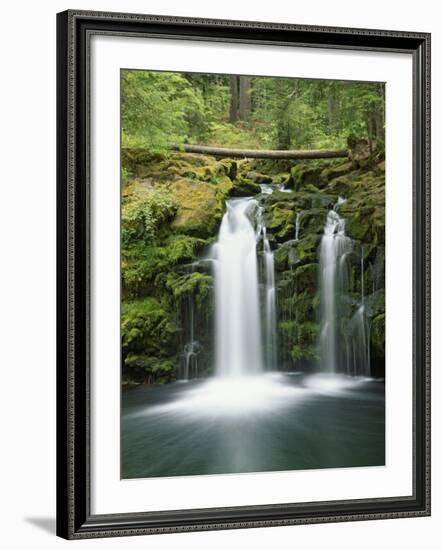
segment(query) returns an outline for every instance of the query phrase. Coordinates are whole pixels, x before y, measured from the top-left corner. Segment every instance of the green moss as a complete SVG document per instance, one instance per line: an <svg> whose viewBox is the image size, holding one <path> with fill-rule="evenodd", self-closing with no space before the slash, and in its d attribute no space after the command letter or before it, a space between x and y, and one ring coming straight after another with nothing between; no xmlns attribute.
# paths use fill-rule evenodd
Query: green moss
<svg viewBox="0 0 442 550"><path fill-rule="evenodd" d="M168 274L166 285L168 289L170 289L175 300L179 301L190 295L195 297L198 307L205 300L210 297L213 287L213 278L210 274L195 272L179 276L173 272Z"/></svg>
<svg viewBox="0 0 442 550"><path fill-rule="evenodd" d="M273 179L271 175L265 174L260 173L254 170L251 171L246 174L247 179L248 179L257 184L268 184L272 183Z"/></svg>
<svg viewBox="0 0 442 550"><path fill-rule="evenodd" d="M319 267L317 263L308 263L300 266L293 270L293 276L297 282L297 286L298 290L307 292L309 294L315 294L318 288L318 267Z"/></svg>
<svg viewBox="0 0 442 550"><path fill-rule="evenodd" d="M331 182L335 178L346 175L347 174L354 170L354 165L350 162L344 162L335 166L329 167L323 169L320 175L320 180L327 182Z"/></svg>
<svg viewBox="0 0 442 550"><path fill-rule="evenodd" d="M125 300L122 305L122 341L123 351L132 352L153 351L159 352L172 351L171 346L173 346L177 328L170 312L165 304L157 299L152 297L148 297L132 300Z"/></svg>
<svg viewBox="0 0 442 550"><path fill-rule="evenodd" d="M296 190L302 190L309 183L321 188L329 183L329 180L322 177L325 169L330 170L336 166L342 165L342 159L314 159L316 160L301 161L297 161L291 169L290 172L290 176L291 186Z"/></svg>
<svg viewBox="0 0 442 550"><path fill-rule="evenodd" d="M292 348L290 353L295 362L302 361L311 362L316 364L319 359L319 351L317 346L307 346L295 344Z"/></svg>
<svg viewBox="0 0 442 550"><path fill-rule="evenodd" d="M304 247L315 246L319 244L318 235L323 235L324 227L328 211L326 208L315 208L302 212L300 222L300 233L305 241L300 247Z"/></svg>
<svg viewBox="0 0 442 550"><path fill-rule="evenodd" d="M202 247L206 245L206 241L186 235L171 235L161 244L146 245L143 241L136 242L122 249L122 275L123 289L128 295L135 296L144 293L149 289L158 275L165 274L179 264L189 262L195 259Z"/></svg>
<svg viewBox="0 0 442 550"><path fill-rule="evenodd" d="M314 263L318 258L318 249L320 242L321 238L320 234L313 233L309 233L304 230L302 232L305 236L298 241L296 249L297 251L297 256L300 262L305 263Z"/></svg>
<svg viewBox="0 0 442 550"><path fill-rule="evenodd" d="M327 190L331 192L336 195L348 197L351 196L355 186L354 179L351 174L348 175L337 177L327 186Z"/></svg>
<svg viewBox="0 0 442 550"><path fill-rule="evenodd" d="M247 197L256 195L260 193L261 189L258 184L253 181L242 176L238 176L233 182L231 189L229 191L229 195L233 197Z"/></svg>
<svg viewBox="0 0 442 550"><path fill-rule="evenodd" d="M132 191L122 203L122 235L123 247L131 242L136 242L143 240L150 242L160 236L162 230L166 229L177 210L177 204L173 197L167 190L163 189L150 188L139 185L133 188Z"/></svg>
<svg viewBox="0 0 442 550"><path fill-rule="evenodd" d="M287 244L278 248L274 251L274 255L275 267L276 271L281 272L287 270L292 263L296 263L296 251L295 247Z"/></svg>
<svg viewBox="0 0 442 550"><path fill-rule="evenodd" d="M131 382L150 383L155 383L160 384L170 382L176 379L176 361L175 357L168 359L153 357L141 354L137 354L129 353L124 361L123 368L123 377Z"/></svg>
<svg viewBox="0 0 442 550"><path fill-rule="evenodd" d="M299 344L312 346L316 346L317 338L319 333L320 327L318 323L310 321L299 324L297 328L297 335Z"/></svg>
<svg viewBox="0 0 442 550"><path fill-rule="evenodd" d="M175 357L177 342L177 327L172 314L164 303L152 297L128 301L124 300L122 304L121 327L123 371L130 379L140 381L140 377L149 377L154 381L165 376L174 377Z"/></svg>
<svg viewBox="0 0 442 550"><path fill-rule="evenodd" d="M294 236L295 221L294 217L294 213L291 209L289 203L277 203L264 211L264 217L267 227L274 236L279 240L286 240L286 239Z"/></svg>
<svg viewBox="0 0 442 550"><path fill-rule="evenodd" d="M224 211L225 201L224 202L227 184L225 180L217 185L185 178L180 178L174 181L168 183L168 188L178 206L176 215L171 225L172 230L176 232L205 238L213 236L217 233L218 227Z"/></svg>
<svg viewBox="0 0 442 550"><path fill-rule="evenodd" d="M376 316L373 320L371 330L371 342L375 356L383 357L385 353L385 313Z"/></svg>

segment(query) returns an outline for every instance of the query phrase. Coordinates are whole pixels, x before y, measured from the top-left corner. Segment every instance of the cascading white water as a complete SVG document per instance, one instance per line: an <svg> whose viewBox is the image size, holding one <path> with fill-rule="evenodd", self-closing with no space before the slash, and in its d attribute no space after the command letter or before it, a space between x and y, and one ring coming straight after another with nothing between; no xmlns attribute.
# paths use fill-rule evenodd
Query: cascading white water
<svg viewBox="0 0 442 550"><path fill-rule="evenodd" d="M198 345L194 338L194 310L193 295L188 298L188 310L190 334L189 340L184 346L182 357L183 364L182 375L183 379L187 380L193 376L196 376L198 371L197 363Z"/></svg>
<svg viewBox="0 0 442 550"><path fill-rule="evenodd" d="M267 237L266 227L262 225L263 248L265 272L265 325L266 347L266 368L272 370L276 369L277 363L277 342L276 319L276 299L274 254L271 249L269 241Z"/></svg>
<svg viewBox="0 0 442 550"><path fill-rule="evenodd" d="M321 318L320 346L322 371L330 373L345 372L350 375L359 376L370 376L370 324L365 302L364 255L364 246L361 244L361 257L360 261L361 279L360 303L351 317L349 306L354 299L349 292L349 282L348 278L349 270L348 259L353 250L353 241L345 234L345 220L340 217L336 210L346 200L339 198L333 210L328 213L320 248L320 272Z"/></svg>
<svg viewBox="0 0 442 550"><path fill-rule="evenodd" d="M216 374L220 376L241 376L263 372L259 299L257 251L257 235L249 217L250 213L258 207L256 199L244 199L234 199L227 202L227 209L221 224L217 242L213 247L215 279L215 305L216 313L215 324Z"/></svg>
<svg viewBox="0 0 442 550"><path fill-rule="evenodd" d="M263 246L263 260L264 268L263 273L264 285L264 330L265 354L265 366L266 370L276 370L277 366L277 338L276 315L276 295L274 254L271 248L267 233L267 229L263 220L263 209L259 205L256 216L257 224L256 233L257 239L262 238ZM274 190L272 185L260 184L262 194L272 194Z"/></svg>
<svg viewBox="0 0 442 550"><path fill-rule="evenodd" d="M350 336L349 363L348 374L355 375L370 376L370 324L365 313L365 307L363 304L357 309L350 322Z"/></svg>
<svg viewBox="0 0 442 550"><path fill-rule="evenodd" d="M320 342L321 362L322 370L331 373L338 372L337 358L338 320L338 295L342 293L346 284L347 272L347 257L352 249L352 240L345 235L345 220L340 217L334 208L328 212L320 247L320 282L321 304L321 321ZM339 199L335 208L341 204L344 199Z"/></svg>
<svg viewBox="0 0 442 550"><path fill-rule="evenodd" d="M295 226L295 240L296 242L299 241L299 237L300 227L301 217L303 213L303 211L298 211L296 215Z"/></svg>
<svg viewBox="0 0 442 550"><path fill-rule="evenodd" d="M361 244L361 257L360 261L361 277L360 283L361 285L361 300L360 305L354 314L349 324L350 342L350 362L349 373L359 375L370 376L370 323L366 313L365 295L364 262L364 246Z"/></svg>

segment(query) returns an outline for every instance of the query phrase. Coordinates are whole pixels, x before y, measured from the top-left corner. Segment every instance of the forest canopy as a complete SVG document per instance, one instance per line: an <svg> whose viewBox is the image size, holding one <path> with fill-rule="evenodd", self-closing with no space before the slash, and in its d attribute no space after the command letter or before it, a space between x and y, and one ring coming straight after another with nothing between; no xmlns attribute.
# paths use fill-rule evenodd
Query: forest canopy
<svg viewBox="0 0 442 550"><path fill-rule="evenodd" d="M382 142L384 138L384 126L385 88L383 83L296 79L292 78L161 72L130 70L123 70L121 75L122 119L122 147L141 147L156 151L165 151L170 144L200 144L224 147L239 147L261 149L343 148L349 135L353 135L373 141Z"/></svg>

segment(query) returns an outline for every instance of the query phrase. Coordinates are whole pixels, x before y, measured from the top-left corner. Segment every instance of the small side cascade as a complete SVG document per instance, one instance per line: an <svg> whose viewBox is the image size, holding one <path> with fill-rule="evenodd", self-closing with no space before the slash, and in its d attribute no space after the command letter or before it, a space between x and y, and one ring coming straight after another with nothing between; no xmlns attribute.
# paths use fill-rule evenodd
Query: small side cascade
<svg viewBox="0 0 442 550"><path fill-rule="evenodd" d="M370 376L371 369L370 366L370 331L371 327L370 320L367 314L367 305L365 299L365 286L364 245L361 245L360 258L360 264L361 274L360 281L361 285L360 300L360 304L350 321L349 327L350 337L349 341L350 347L349 353L350 357L348 362L349 366L349 374L364 376Z"/></svg>
<svg viewBox="0 0 442 550"><path fill-rule="evenodd" d="M259 206L256 213L256 228L257 240L262 239L263 246L262 250L263 262L264 267L262 277L262 284L264 288L264 301L263 305L264 315L264 365L266 370L277 370L277 334L276 311L276 296L275 267L274 254L271 248L267 233L267 229L262 216L263 208ZM262 183L261 189L264 194L273 194L273 187Z"/></svg>
<svg viewBox="0 0 442 550"><path fill-rule="evenodd" d="M353 248L353 241L345 234L345 220L338 215L337 209L344 199L339 198L333 209L328 212L320 247L320 277L321 313L320 347L322 371L330 373L337 373L340 369L338 363L339 356L338 352L340 336L340 315L341 295L348 292L348 257Z"/></svg>
<svg viewBox="0 0 442 550"><path fill-rule="evenodd" d="M328 214L320 247L321 326L320 337L321 365L323 371L331 373L343 372L355 376L370 376L370 322L367 312L367 306L365 296L365 284L364 245L360 246L360 299L356 298L356 311L354 307L355 300L350 290L349 274L350 270L349 260L355 249L355 244L345 233L345 220L339 216L338 209L346 200L340 197Z"/></svg>
<svg viewBox="0 0 442 550"><path fill-rule="evenodd" d="M350 329L348 368L348 374L359 376L364 376L369 377L371 369L370 366L370 323L365 311L365 305L361 304L358 308L350 321L349 327Z"/></svg>
<svg viewBox="0 0 442 550"><path fill-rule="evenodd" d="M181 306L181 314L183 321L182 325L187 329L183 336L184 343L182 345L182 351L179 357L178 375L178 379L187 380L199 377L198 366L198 356L201 351L201 345L195 338L195 299L193 294L188 294L185 298ZM188 269L190 275L194 270L193 264Z"/></svg>
<svg viewBox="0 0 442 550"><path fill-rule="evenodd" d="M183 362L181 372L182 370L182 380L188 380L199 377L198 360L198 356L201 350L199 342L195 341L191 341L184 346L182 357Z"/></svg>
<svg viewBox="0 0 442 550"><path fill-rule="evenodd" d="M300 227L301 219L303 212L304 211L298 211L296 215L295 224L295 242L299 241Z"/></svg>
<svg viewBox="0 0 442 550"><path fill-rule="evenodd" d="M276 318L276 298L275 273L274 256L270 246L265 225L262 226L263 249L265 272L265 341L266 357L265 365L268 370L275 370L277 366L277 341Z"/></svg>
<svg viewBox="0 0 442 550"><path fill-rule="evenodd" d="M177 322L180 329L180 347L181 351L178 356L177 371L177 379L186 381L204 376L207 371L211 361L210 341L212 337L211 308L211 297L205 294L201 296L199 286L189 285L188 289L178 301L178 315ZM183 271L182 278L188 282L195 273L207 273L210 269L211 262L204 257L192 263L182 266Z"/></svg>

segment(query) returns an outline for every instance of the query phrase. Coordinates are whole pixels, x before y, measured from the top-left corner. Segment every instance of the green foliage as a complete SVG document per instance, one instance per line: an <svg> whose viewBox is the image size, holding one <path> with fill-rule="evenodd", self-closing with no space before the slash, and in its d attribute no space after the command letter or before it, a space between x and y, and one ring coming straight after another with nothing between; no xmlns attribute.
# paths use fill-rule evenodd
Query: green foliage
<svg viewBox="0 0 442 550"><path fill-rule="evenodd" d="M171 143L184 143L192 137L202 138L207 131L206 108L201 93L190 84L188 80L178 73L154 72L131 70L123 70L121 81L122 113L122 140L124 146L143 146L152 151L162 151Z"/></svg>
<svg viewBox="0 0 442 550"><path fill-rule="evenodd" d="M379 357L383 357L385 352L385 313L382 313L373 319L371 334L371 340L373 348L374 353Z"/></svg>
<svg viewBox="0 0 442 550"><path fill-rule="evenodd" d="M246 119L229 122L229 110L232 99L228 76L128 70L123 70L121 83L122 97L122 140L124 146L143 146L152 151L165 151L169 143L203 143L227 147L266 148L312 148L345 147L348 136L353 134L380 142L384 142L384 85L380 83L297 79L269 77L252 77L250 90L251 110Z"/></svg>
<svg viewBox="0 0 442 550"><path fill-rule="evenodd" d="M317 345L304 346L296 344L292 348L290 353L293 360L297 361L302 360L310 362L317 362L319 358L319 351Z"/></svg>
<svg viewBox="0 0 442 550"><path fill-rule="evenodd" d="M139 187L123 205L122 212L122 239L124 244L141 239L152 243L157 238L160 228L173 217L177 209L177 205L172 195L164 189Z"/></svg>
<svg viewBox="0 0 442 550"><path fill-rule="evenodd" d="M166 287L171 290L175 300L179 301L190 295L195 297L197 306L201 305L211 294L213 287L213 280L212 276L205 273L195 272L179 276L173 272L167 275Z"/></svg>
<svg viewBox="0 0 442 550"><path fill-rule="evenodd" d="M239 148L261 148L263 144L261 133L255 125L242 123L232 124L228 122L218 121L214 121L210 123L210 132L208 136L208 144L215 146Z"/></svg>
<svg viewBox="0 0 442 550"><path fill-rule="evenodd" d="M160 274L167 274L168 270L172 269L178 264L192 261L196 256L199 249L205 245L205 241L201 239L185 235L169 235L162 244L147 245L141 241L135 242L122 249L122 269L123 289L127 291L130 295L136 295L150 287L150 283Z"/></svg>
<svg viewBox="0 0 442 550"><path fill-rule="evenodd" d="M383 141L384 109L384 89L382 84L374 83L278 78L255 78L253 85L253 101L255 105L253 116L262 132L262 141L270 147L283 149L310 148L345 147L348 136L353 134Z"/></svg>
<svg viewBox="0 0 442 550"><path fill-rule="evenodd" d="M177 327L167 307L163 303L152 297L128 301L124 300L122 306L122 320L121 324L122 338L123 372L126 377L132 380L143 381L147 378L153 381L164 381L174 375L175 363L174 356L177 333Z"/></svg>

